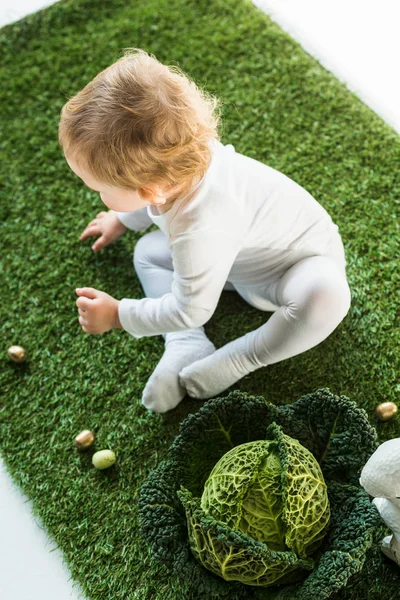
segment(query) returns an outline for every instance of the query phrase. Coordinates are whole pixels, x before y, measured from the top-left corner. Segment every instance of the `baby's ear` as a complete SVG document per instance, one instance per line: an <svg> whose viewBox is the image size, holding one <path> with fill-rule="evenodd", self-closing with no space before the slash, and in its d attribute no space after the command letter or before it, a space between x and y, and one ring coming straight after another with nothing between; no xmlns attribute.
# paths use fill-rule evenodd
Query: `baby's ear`
<svg viewBox="0 0 400 600"><path fill-rule="evenodd" d="M138 188L137 192L143 200L149 201L151 195L148 190L147 190L144 188Z"/></svg>
<svg viewBox="0 0 400 600"><path fill-rule="evenodd" d="M156 205L160 205L165 204L166 200L165 194L162 188L157 185L155 185L149 188L141 188L140 192L144 200Z"/></svg>
<svg viewBox="0 0 400 600"><path fill-rule="evenodd" d="M146 188L142 188L138 189L139 194L145 201L150 202L157 205L164 204L166 200L163 190L157 185Z"/></svg>

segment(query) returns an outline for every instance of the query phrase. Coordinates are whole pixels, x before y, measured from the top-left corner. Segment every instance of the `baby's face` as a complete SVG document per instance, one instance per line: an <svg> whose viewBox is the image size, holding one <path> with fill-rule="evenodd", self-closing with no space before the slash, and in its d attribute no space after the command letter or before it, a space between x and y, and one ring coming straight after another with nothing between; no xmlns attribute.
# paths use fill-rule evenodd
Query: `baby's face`
<svg viewBox="0 0 400 600"><path fill-rule="evenodd" d="M74 173L84 182L86 186L99 193L102 201L108 208L117 212L129 212L137 210L151 204L155 204L160 205L165 203L166 199L162 194L160 188L155 189L155 193L160 194L151 201L145 201L138 191L130 190L123 188L109 186L94 179L90 174L79 167L75 161L70 158L65 157L69 166Z"/></svg>

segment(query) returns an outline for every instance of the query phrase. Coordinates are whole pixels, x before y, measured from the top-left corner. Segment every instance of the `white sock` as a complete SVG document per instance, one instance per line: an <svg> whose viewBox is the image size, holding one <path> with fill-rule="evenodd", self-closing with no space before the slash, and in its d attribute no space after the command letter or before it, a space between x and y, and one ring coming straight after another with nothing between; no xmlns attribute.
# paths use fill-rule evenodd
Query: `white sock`
<svg viewBox="0 0 400 600"><path fill-rule="evenodd" d="M216 396L228 388L249 373L263 366L257 360L248 350L249 335L255 336L253 331L228 343L217 350L212 354L197 360L184 368L179 375L179 381L186 389L189 396L200 399L208 399Z"/></svg>
<svg viewBox="0 0 400 600"><path fill-rule="evenodd" d="M215 346L207 337L202 326L201 328L192 329L164 334L165 342L165 350L162 357L145 386L142 397L142 403L145 407L158 413L164 413L176 407L187 393L185 388L179 382L178 374L184 367L197 360L207 356L215 351Z"/></svg>

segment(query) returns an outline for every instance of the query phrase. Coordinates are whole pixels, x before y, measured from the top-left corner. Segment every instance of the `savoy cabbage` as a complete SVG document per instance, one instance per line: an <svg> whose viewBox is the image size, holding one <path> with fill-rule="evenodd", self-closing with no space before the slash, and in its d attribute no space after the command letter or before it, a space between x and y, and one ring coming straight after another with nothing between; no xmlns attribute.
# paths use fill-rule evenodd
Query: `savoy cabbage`
<svg viewBox="0 0 400 600"><path fill-rule="evenodd" d="M347 584L349 577L363 568L367 551L380 534L378 530L382 523L378 511L359 484L359 472L378 446L376 431L369 422L366 412L345 396L334 395L327 389L320 389L284 406L276 406L265 399L237 391L230 392L227 396L206 401L197 413L189 415L180 425L179 434L170 447L164 459L152 472L140 491L138 511L142 535L151 546L153 558L169 568L179 580L181 599L199 600L204 597L222 600L268 600L273 599L309 600L313 598L324 600ZM298 544L296 534L284 533L287 549L279 550L257 539L256 527L250 535L223 522L211 494L205 490L210 475L222 457L242 444L264 440L285 440L285 436L293 438L312 454L323 475L330 507L330 518L327 529L316 527L314 539L309 546L307 536ZM197 545L201 555L207 545L220 556L232 557L231 563L243 572L247 569L253 581L251 585L235 580L227 580L203 565L193 549ZM268 572L277 578L266 586L254 584L254 575ZM282 447L286 444L278 443L282 473L290 473ZM297 492L291 490L292 500L300 508L308 507L296 498ZM289 480L283 474L282 487L284 493ZM322 495L317 503L323 513Z"/></svg>
<svg viewBox="0 0 400 600"><path fill-rule="evenodd" d="M251 585L270 585L288 577L288 573L302 567L312 569L314 562L295 560L309 557L320 544L326 532L330 516L330 510L327 489L319 464L311 453L296 440L282 433L281 428L274 423L267 428L267 439L250 442L234 447L223 456L214 467L206 481L200 504L201 509L229 527L265 544L263 556L244 556L244 548L238 547L237 553L232 547L221 544L202 529L192 512L191 505L193 500L183 486L178 495L186 509L191 549L196 558L207 568L227 580L236 580Z"/></svg>

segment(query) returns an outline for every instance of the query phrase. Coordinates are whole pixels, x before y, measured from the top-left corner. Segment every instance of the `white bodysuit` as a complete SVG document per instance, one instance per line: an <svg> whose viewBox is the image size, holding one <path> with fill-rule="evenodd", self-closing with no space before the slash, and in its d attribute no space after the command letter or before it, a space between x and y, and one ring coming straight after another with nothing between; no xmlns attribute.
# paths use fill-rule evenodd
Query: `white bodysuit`
<svg viewBox="0 0 400 600"><path fill-rule="evenodd" d="M176 200L167 212L159 215L155 206L151 205L133 212L116 212L122 223L132 230L143 231L154 223L167 237L173 263L173 276L171 291L158 298L122 299L119 304L119 318L124 329L137 338L202 326L210 319L216 308L222 291L228 280L238 291L258 288L266 282L279 279L286 270L304 258L314 256L332 256L345 274L345 256L338 228L328 213L305 189L285 175L263 163L236 152L234 146L214 140L209 143L214 156L204 177L197 185L189 201L185 199Z"/></svg>

